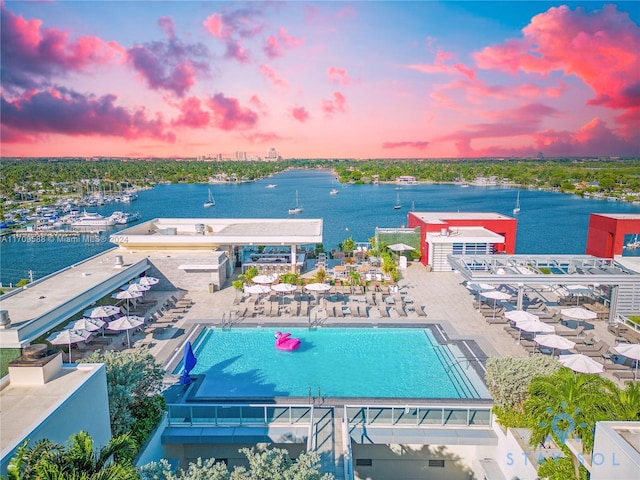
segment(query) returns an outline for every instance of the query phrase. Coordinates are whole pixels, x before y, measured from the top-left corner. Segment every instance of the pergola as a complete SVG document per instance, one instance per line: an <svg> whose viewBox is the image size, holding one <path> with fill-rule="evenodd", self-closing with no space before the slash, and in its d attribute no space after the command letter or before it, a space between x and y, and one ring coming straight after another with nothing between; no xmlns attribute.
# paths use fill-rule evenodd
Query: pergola
<svg viewBox="0 0 640 480"><path fill-rule="evenodd" d="M470 283L507 284L518 287L518 308L522 308L522 297L525 284L532 285L609 285L611 289L609 321L614 320L617 316L618 291L621 286L640 286L640 274L625 267L611 259L594 257L589 255L501 255L467 256L449 255L448 260L453 269L460 273Z"/></svg>

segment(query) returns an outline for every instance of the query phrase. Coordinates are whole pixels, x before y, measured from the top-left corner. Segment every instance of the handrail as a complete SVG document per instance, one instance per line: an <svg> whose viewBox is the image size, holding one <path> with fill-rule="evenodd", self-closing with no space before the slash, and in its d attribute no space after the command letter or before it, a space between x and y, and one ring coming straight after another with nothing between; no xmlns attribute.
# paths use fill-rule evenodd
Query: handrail
<svg viewBox="0 0 640 480"><path fill-rule="evenodd" d="M254 425L305 425L312 420L313 406L306 404L251 404L229 403L196 403L192 404L167 404L167 421L169 426L176 425L182 426L207 425L241 426ZM238 416L233 417L221 415L223 411L224 413L236 408ZM269 416L269 410L281 412L277 418L281 421L276 421ZM293 411L299 409L303 413L294 419ZM250 413L246 410L254 410ZM256 410L261 411L258 415Z"/></svg>
<svg viewBox="0 0 640 480"><path fill-rule="evenodd" d="M369 428L378 426L386 428L390 426L397 428L413 428L417 427L428 428L458 428L462 426L469 428L488 428L492 425L491 405L474 406L462 405L406 405L402 406L396 405L344 405L345 411L348 415L349 409L355 409L356 413L351 420L347 417L348 426L365 425ZM473 413L487 413L487 423L476 423L472 421ZM447 415L454 411L465 412L463 421L458 417L453 421L448 419ZM402 422L401 418L413 411L415 409L415 422ZM439 417L439 421L434 421L438 416L437 414L428 417L419 415L421 411L426 412L439 412ZM372 410L376 412L375 418L370 415ZM388 412L386 416L381 415L382 412Z"/></svg>
<svg viewBox="0 0 640 480"><path fill-rule="evenodd" d="M348 421L346 406L343 407L342 430L342 438L344 450L344 459L343 463L344 471L344 476L345 480L354 480L353 463L353 459L351 443L351 439L349 434Z"/></svg>

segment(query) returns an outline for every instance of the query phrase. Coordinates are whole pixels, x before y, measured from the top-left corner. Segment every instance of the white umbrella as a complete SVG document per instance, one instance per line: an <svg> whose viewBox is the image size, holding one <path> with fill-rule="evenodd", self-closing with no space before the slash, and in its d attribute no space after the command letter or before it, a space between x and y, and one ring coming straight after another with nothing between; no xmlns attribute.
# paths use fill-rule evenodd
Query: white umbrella
<svg viewBox="0 0 640 480"><path fill-rule="evenodd" d="M144 286L150 286L148 287L155 285L159 283L159 279L154 277L144 276L143 277L139 277L133 280L132 283L134 284L138 284Z"/></svg>
<svg viewBox="0 0 640 480"><path fill-rule="evenodd" d="M480 295L486 298L489 298L494 300L494 317L495 319L496 304L498 299L499 300L507 300L511 298L511 295L506 293L494 290L495 291L481 292Z"/></svg>
<svg viewBox="0 0 640 480"><path fill-rule="evenodd" d="M253 276L252 282L258 284L270 284L274 282L277 278L277 276L273 275L258 275L254 277Z"/></svg>
<svg viewBox="0 0 640 480"><path fill-rule="evenodd" d="M106 305L102 306L96 307L92 309L86 310L83 315L90 318L100 318L109 317L117 314L121 312L121 308L113 305Z"/></svg>
<svg viewBox="0 0 640 480"><path fill-rule="evenodd" d="M97 318L83 318L69 323L63 328L71 330L85 330L91 332L93 332L101 329L105 322Z"/></svg>
<svg viewBox="0 0 640 480"><path fill-rule="evenodd" d="M538 320L524 319L516 322L516 328L521 329L519 330L533 333L554 333L555 329L554 327ZM521 336L521 331L519 335Z"/></svg>
<svg viewBox="0 0 640 480"><path fill-rule="evenodd" d="M319 292L325 292L331 289L331 286L327 284L323 283L310 283L312 284L305 285L304 288L310 291Z"/></svg>
<svg viewBox="0 0 640 480"><path fill-rule="evenodd" d="M91 336L91 332L84 330L72 330L66 329L54 333L47 337L47 341L54 345L69 345L69 362L71 362L71 345L78 342L85 341Z"/></svg>
<svg viewBox="0 0 640 480"><path fill-rule="evenodd" d="M493 285L482 283L467 283L466 288L474 292L479 294L480 292L489 291L495 290L495 287ZM479 297L476 297L476 300L479 300Z"/></svg>
<svg viewBox="0 0 640 480"><path fill-rule="evenodd" d="M504 316L508 319L516 323L527 320L532 321L540 321L538 316L523 310L512 310L505 313Z"/></svg>
<svg viewBox="0 0 640 480"><path fill-rule="evenodd" d="M244 292L246 293L253 294L262 294L269 293L272 289L268 286L256 284L256 285L245 286L244 288Z"/></svg>
<svg viewBox="0 0 640 480"><path fill-rule="evenodd" d="M130 348L130 344L129 331L130 329L139 327L140 325L144 324L144 317L136 316L122 316L117 319L110 322L109 323L107 328L110 330L119 331L125 330L126 331L128 347Z"/></svg>
<svg viewBox="0 0 640 480"><path fill-rule="evenodd" d="M125 290L111 295L111 298L118 299L123 300L121 299L126 299L127 303L127 312L129 312L130 311L129 300L135 298L139 298L143 296L142 292L131 291L129 290Z"/></svg>
<svg viewBox="0 0 640 480"><path fill-rule="evenodd" d="M139 283L131 283L133 284L129 284L121 286L121 290L125 291L141 293L150 290L150 286Z"/></svg>
<svg viewBox="0 0 640 480"><path fill-rule="evenodd" d="M562 309L561 312L562 315L568 318L578 320L578 322L581 320L592 320L597 318L597 314L589 310L579 307L573 307L575 308Z"/></svg>
<svg viewBox="0 0 640 480"><path fill-rule="evenodd" d="M584 285L566 285L565 288L572 294L577 295L576 301L576 305L580 304L579 303L579 297L582 295L589 295L593 293L592 289Z"/></svg>
<svg viewBox="0 0 640 480"><path fill-rule="evenodd" d="M632 359L636 361L635 368L634 379L638 378L637 374L638 370L638 363L640 363L640 344L620 344L615 347L611 349L617 353Z"/></svg>
<svg viewBox="0 0 640 480"><path fill-rule="evenodd" d="M584 354L570 354L568 355L563 355L559 356L558 360L560 363L576 372L585 373L602 373L604 369L603 365Z"/></svg>
<svg viewBox="0 0 640 480"><path fill-rule="evenodd" d="M284 301L284 296L285 294L294 292L298 288L294 285L286 283L281 283L271 286L271 290L281 293L283 301Z"/></svg>
<svg viewBox="0 0 640 480"><path fill-rule="evenodd" d="M387 248L393 251L398 252L409 251L416 250L416 248L403 243L399 243L397 244L393 244L388 246Z"/></svg>
<svg viewBox="0 0 640 480"><path fill-rule="evenodd" d="M552 354L553 356L555 353L555 349L566 350L571 349L575 347L575 342L561 336L553 334L547 335L540 335L535 337L534 341L540 345L548 347L553 349Z"/></svg>

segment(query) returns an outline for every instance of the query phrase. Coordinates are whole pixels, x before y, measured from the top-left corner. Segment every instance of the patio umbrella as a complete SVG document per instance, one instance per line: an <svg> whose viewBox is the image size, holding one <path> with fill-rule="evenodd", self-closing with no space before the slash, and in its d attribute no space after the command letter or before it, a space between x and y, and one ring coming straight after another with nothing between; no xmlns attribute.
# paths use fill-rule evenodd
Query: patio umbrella
<svg viewBox="0 0 640 480"><path fill-rule="evenodd" d="M583 320L592 320L597 318L597 314L589 310L579 307L573 307L575 308L562 309L561 312L562 315L568 318L580 321Z"/></svg>
<svg viewBox="0 0 640 480"><path fill-rule="evenodd" d="M191 382L190 371L194 368L197 363L197 359L194 354L192 348L191 342L187 341L185 345L183 360L183 373L180 378L180 383L184 385L189 385Z"/></svg>
<svg viewBox="0 0 640 480"><path fill-rule="evenodd" d="M552 355L555 355L555 349L566 350L574 348L575 342L571 341L564 337L558 335L552 334L547 335L540 335L535 337L534 341L540 345L545 346L552 349Z"/></svg>
<svg viewBox="0 0 640 480"><path fill-rule="evenodd" d="M495 319L495 315L497 300L507 300L511 298L511 295L506 293L494 290L495 291L481 292L480 295L486 298L489 298L494 300L494 309L493 316Z"/></svg>
<svg viewBox="0 0 640 480"><path fill-rule="evenodd" d="M258 275L254 277L253 276L252 282L258 284L270 284L274 282L277 278L277 276L273 275Z"/></svg>
<svg viewBox="0 0 640 480"><path fill-rule="evenodd" d="M493 285L482 283L467 283L466 288L472 291L477 294L487 291L492 291L496 289ZM479 295L477 295L475 300L479 300Z"/></svg>
<svg viewBox="0 0 640 480"><path fill-rule="evenodd" d="M135 298L139 298L143 296L142 292L138 292L127 290L125 290L111 295L111 298L122 300L122 299L126 299L127 303L127 312L129 312L130 311L129 300Z"/></svg>
<svg viewBox="0 0 640 480"><path fill-rule="evenodd" d="M91 336L91 332L84 330L69 330L67 329L52 333L46 340L53 345L69 345L69 362L71 362L71 345L80 342L85 341Z"/></svg>
<svg viewBox="0 0 640 480"><path fill-rule="evenodd" d="M131 284L137 284L150 287L159 283L159 279L154 277L144 276L143 277L139 277L133 280Z"/></svg>
<svg viewBox="0 0 640 480"><path fill-rule="evenodd" d="M121 312L121 308L113 305L106 305L102 306L96 307L92 309L86 310L83 315L90 318L99 318L110 317L117 314Z"/></svg>
<svg viewBox="0 0 640 480"><path fill-rule="evenodd" d="M388 246L387 248L395 252L399 252L416 250L416 248L403 243L396 243L398 244L393 244Z"/></svg>
<svg viewBox="0 0 640 480"><path fill-rule="evenodd" d="M150 290L150 286L141 284L142 283L131 283L133 284L129 284L121 286L121 290L126 291L141 293Z"/></svg>
<svg viewBox="0 0 640 480"><path fill-rule="evenodd" d="M94 319L88 318L82 318L80 319L69 323L63 328L70 330L85 330L91 332L97 331L101 329L106 323L98 318Z"/></svg>
<svg viewBox="0 0 640 480"><path fill-rule="evenodd" d="M130 344L129 329L136 328L143 324L144 324L144 317L136 316L126 316L126 315L110 322L109 323L107 328L110 330L119 331L126 330L128 348L130 348Z"/></svg>
<svg viewBox="0 0 640 480"><path fill-rule="evenodd" d="M517 324L523 321L539 321L539 317L526 311L520 310L512 310L505 313L504 316L508 319L516 323Z"/></svg>
<svg viewBox="0 0 640 480"><path fill-rule="evenodd" d="M244 286L244 291L245 293L254 294L265 294L270 292L271 291L271 287L257 284L255 285Z"/></svg>
<svg viewBox="0 0 640 480"><path fill-rule="evenodd" d="M580 304L579 303L579 296L584 295L589 295L593 293L592 289L584 285L566 285L565 288L571 293L578 296L576 300L577 301L576 305Z"/></svg>
<svg viewBox="0 0 640 480"><path fill-rule="evenodd" d="M632 359L636 361L635 366L634 380L638 378L637 374L638 372L638 363L640 363L640 344L620 344L615 347L611 349L617 353Z"/></svg>
<svg viewBox="0 0 640 480"><path fill-rule="evenodd" d="M555 328L551 325L547 324L538 320L524 319L516 322L516 326L520 331L520 336L518 340L519 341L521 336L521 332L524 331L534 333L555 333Z"/></svg>
<svg viewBox="0 0 640 480"><path fill-rule="evenodd" d="M323 294L327 291L331 289L331 286L327 284L323 283L310 283L312 284L305 285L304 288L309 291L318 293L322 292Z"/></svg>
<svg viewBox="0 0 640 480"><path fill-rule="evenodd" d="M270 286L272 290L281 293L282 299L284 304L284 296L285 294L294 292L298 288L294 285L286 283L280 283L278 284Z"/></svg>
<svg viewBox="0 0 640 480"><path fill-rule="evenodd" d="M559 356L558 361L575 372L584 373L602 373L604 369L603 365L584 354L571 354L567 355L563 355Z"/></svg>

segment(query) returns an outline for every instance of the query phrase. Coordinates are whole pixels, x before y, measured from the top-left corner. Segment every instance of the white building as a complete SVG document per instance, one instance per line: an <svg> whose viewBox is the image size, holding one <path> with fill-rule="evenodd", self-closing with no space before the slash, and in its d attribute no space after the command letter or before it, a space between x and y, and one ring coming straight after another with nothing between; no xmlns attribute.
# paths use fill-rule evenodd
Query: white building
<svg viewBox="0 0 640 480"><path fill-rule="evenodd" d="M275 148L271 147L268 151L265 157L266 160L269 161L275 161L279 158L279 154L277 150Z"/></svg>

